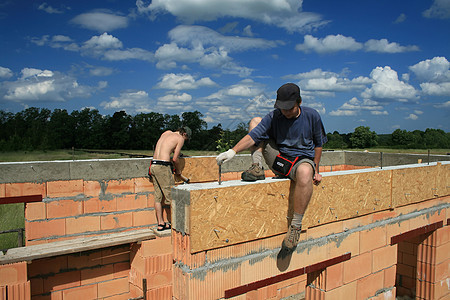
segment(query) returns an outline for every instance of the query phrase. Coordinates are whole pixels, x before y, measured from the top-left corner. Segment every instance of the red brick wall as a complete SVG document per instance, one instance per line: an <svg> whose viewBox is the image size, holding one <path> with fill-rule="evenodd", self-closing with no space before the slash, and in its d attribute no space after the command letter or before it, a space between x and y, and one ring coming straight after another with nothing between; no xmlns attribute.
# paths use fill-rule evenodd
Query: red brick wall
<svg viewBox="0 0 450 300"><path fill-rule="evenodd" d="M43 183L9 183L0 185L5 191L5 197L15 196L34 195L39 194L43 196L44 202L26 203L25 224L26 245L41 244L61 240L86 236L93 236L108 233L156 226L156 217L154 211L153 185L147 177L124 180L96 181L73 180L69 181L51 181Z"/></svg>

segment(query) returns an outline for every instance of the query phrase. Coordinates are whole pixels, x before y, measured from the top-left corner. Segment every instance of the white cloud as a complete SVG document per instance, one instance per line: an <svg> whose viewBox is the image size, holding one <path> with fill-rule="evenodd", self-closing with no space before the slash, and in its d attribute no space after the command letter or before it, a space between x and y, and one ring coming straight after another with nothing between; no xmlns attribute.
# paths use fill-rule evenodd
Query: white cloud
<svg viewBox="0 0 450 300"><path fill-rule="evenodd" d="M235 74L242 77L246 77L250 75L253 70L245 67L240 66L233 62L231 57L228 56L228 52L224 48L217 49L213 46L208 49L204 49L201 45L191 49L178 47L177 43L172 43L170 44L166 44L160 47L155 53L155 59L158 61L156 67L162 69L168 69L177 67L177 62L184 63L197 63L201 66L207 68L219 69L226 74Z"/></svg>
<svg viewBox="0 0 450 300"><path fill-rule="evenodd" d="M151 62L155 61L154 60L154 54L146 50L139 48L131 48L122 50L116 49L114 49L106 51L103 55L103 59L111 61L117 61L133 59Z"/></svg>
<svg viewBox="0 0 450 300"><path fill-rule="evenodd" d="M151 62L154 62L154 55L152 52L139 48L129 48L123 49L123 43L117 38L105 32L98 36L93 36L88 40L84 42L81 46L72 41L70 37L59 35L51 37L47 35L42 36L42 38L32 38L30 41L40 46L48 45L54 48L62 48L69 51L79 52L84 56L89 56L105 60L114 61L134 59Z"/></svg>
<svg viewBox="0 0 450 300"><path fill-rule="evenodd" d="M409 46L402 46L397 43L393 42L389 42L387 39L383 39L379 40L372 39L367 41L364 45L365 47L365 51L369 52L390 53L399 53L415 51L419 51L419 47L413 45Z"/></svg>
<svg viewBox="0 0 450 300"><path fill-rule="evenodd" d="M35 69L33 68L24 68L21 72L22 76L14 81L3 82L1 89L1 97L6 100L18 102L41 101L66 101L73 98L86 98L91 96L91 93L99 89L99 87L80 85L74 77L55 71Z"/></svg>
<svg viewBox="0 0 450 300"><path fill-rule="evenodd" d="M363 50L369 52L392 53L399 53L419 50L418 46L402 46L394 42L390 42L386 39L376 40L372 39L364 43L357 42L354 38L344 36L339 34L337 35L329 35L324 38L317 38L310 35L304 35L304 44L297 44L295 48L298 51L302 51L306 53L313 52L322 53L320 54L331 53L341 51L354 51Z"/></svg>
<svg viewBox="0 0 450 300"><path fill-rule="evenodd" d="M107 76L111 75L114 71L112 68L97 66L95 67L89 66L89 73L93 76Z"/></svg>
<svg viewBox="0 0 450 300"><path fill-rule="evenodd" d="M40 4L38 8L40 10L42 10L46 12L46 13L53 14L60 14L64 13L64 9L58 9L53 7L49 5L45 2L41 4Z"/></svg>
<svg viewBox="0 0 450 300"><path fill-rule="evenodd" d="M181 93L183 94L168 94L164 96L158 98L159 101L164 102L187 102L192 100L192 96L186 93Z"/></svg>
<svg viewBox="0 0 450 300"><path fill-rule="evenodd" d="M94 12L84 13L79 15L73 18L70 22L77 25L87 29L94 30L99 32L110 31L121 28L126 28L128 25L128 21L127 17L116 15L109 11L92 11Z"/></svg>
<svg viewBox="0 0 450 300"><path fill-rule="evenodd" d="M444 57L434 57L433 59L429 59L420 62L414 65L409 67L409 68L416 76L422 82L420 86L424 94L432 96L450 96L450 62Z"/></svg>
<svg viewBox="0 0 450 300"><path fill-rule="evenodd" d="M13 76L13 72L8 68L2 67L0 65L0 79L7 79L12 77Z"/></svg>
<svg viewBox="0 0 450 300"><path fill-rule="evenodd" d="M409 116L404 119L411 120L417 120L418 118L418 116L414 114L409 114Z"/></svg>
<svg viewBox="0 0 450 300"><path fill-rule="evenodd" d="M339 35L328 35L327 37L319 39L314 37L310 35L304 35L304 44L297 44L295 48L298 51L302 51L306 53L313 51L319 53L328 53L340 51L356 51L362 49L362 44L357 42L351 37L346 37L342 35L338 34Z"/></svg>
<svg viewBox="0 0 450 300"><path fill-rule="evenodd" d="M370 88L365 89L361 94L363 98L387 99L397 101L417 100L417 92L414 87L398 79L398 76L396 71L393 70L388 66L383 67L378 67L372 70L370 77L375 81Z"/></svg>
<svg viewBox="0 0 450 300"><path fill-rule="evenodd" d="M170 74L165 74L161 80L157 85L157 87L162 89L177 90L197 89L204 86L209 87L217 85L209 77L205 77L198 80L195 79L195 77L189 74L180 74L168 73Z"/></svg>
<svg viewBox="0 0 450 300"><path fill-rule="evenodd" d="M446 0L434 0L434 1L431 7L423 12L423 16L427 18L447 19L450 18L450 1Z"/></svg>
<svg viewBox="0 0 450 300"><path fill-rule="evenodd" d="M114 97L115 96L110 97L110 101L104 101L100 103L100 106L106 109L117 111L122 110L126 111L129 114L141 113L145 113L152 112L154 106L147 92L140 90L127 90L120 92L120 96Z"/></svg>
<svg viewBox="0 0 450 300"><path fill-rule="evenodd" d="M119 49L123 47L122 42L117 38L113 36L108 34L106 32L99 36L92 36L88 41L84 42L82 48L81 48L83 53L88 54L94 56L101 56L107 51L115 49Z"/></svg>
<svg viewBox="0 0 450 300"><path fill-rule="evenodd" d="M420 86L423 92L424 93L431 96L450 96L450 82L440 83L434 83L431 82L427 83L421 83Z"/></svg>
<svg viewBox="0 0 450 300"><path fill-rule="evenodd" d="M435 108L439 108L450 109L450 101L445 101L447 102L441 103L434 105Z"/></svg>
<svg viewBox="0 0 450 300"><path fill-rule="evenodd" d="M323 96L333 96L335 92L344 92L364 89L367 85L374 82L372 79L365 77L360 76L356 78L351 79L345 78L346 69L340 74L334 72L324 71L319 68L308 72L291 75L284 76L283 78L290 78L300 80L299 85L302 91L326 92L326 91L334 93L332 94L328 94Z"/></svg>
<svg viewBox="0 0 450 300"><path fill-rule="evenodd" d="M417 77L420 81L425 82L450 82L450 62L444 57L434 57L433 59L429 59L420 62L414 65L409 67L409 68Z"/></svg>
<svg viewBox="0 0 450 300"><path fill-rule="evenodd" d="M353 98L346 102L340 107L336 110L329 113L332 116L354 116L359 114L363 111L370 111L371 114L376 115L388 115L387 111L383 111L383 106L376 101L368 99L364 99L363 101L358 100L355 96Z"/></svg>
<svg viewBox="0 0 450 300"><path fill-rule="evenodd" d="M282 0L249 0L245 1L237 0L229 0L225 1L219 0L154 0L148 4L141 0L137 0L136 3L139 13L149 14L151 18L156 18L158 14L164 13L168 12L185 22L190 23L197 21L213 21L220 18L231 17L248 19L280 27L285 29L289 32L306 32L325 25L329 21L323 21L320 15L314 13L302 12L302 1Z"/></svg>
<svg viewBox="0 0 450 300"><path fill-rule="evenodd" d="M276 47L279 42L272 41L259 38L255 38L234 36L225 36L207 27L201 26L196 26L180 25L169 31L169 36L171 40L179 45L190 46L193 48L202 47L206 48L212 46L218 48L223 48L229 51L246 51L252 49L264 49Z"/></svg>
<svg viewBox="0 0 450 300"><path fill-rule="evenodd" d="M394 23L398 24L399 23L403 23L406 19L406 15L403 13L401 13L394 22Z"/></svg>

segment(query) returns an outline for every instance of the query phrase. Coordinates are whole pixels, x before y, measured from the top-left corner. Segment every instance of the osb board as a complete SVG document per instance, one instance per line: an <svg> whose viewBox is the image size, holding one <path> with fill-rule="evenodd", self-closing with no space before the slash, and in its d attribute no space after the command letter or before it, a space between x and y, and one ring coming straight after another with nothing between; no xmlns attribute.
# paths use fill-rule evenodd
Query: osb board
<svg viewBox="0 0 450 300"><path fill-rule="evenodd" d="M436 197L436 184L438 176L438 166L427 166L424 167L397 169L392 170L392 192L393 206L396 207L418 202Z"/></svg>
<svg viewBox="0 0 450 300"><path fill-rule="evenodd" d="M217 163L215 157L188 157L186 158L181 158L180 161L182 168L182 175L190 179L191 182L204 182L218 180L218 171L219 171Z"/></svg>
<svg viewBox="0 0 450 300"><path fill-rule="evenodd" d="M376 171L323 177L322 181L319 186L314 187L313 195L303 218L302 227L306 229L313 226L358 216L374 212L391 208L391 171Z"/></svg>
<svg viewBox="0 0 450 300"><path fill-rule="evenodd" d="M288 207L289 181L284 180L277 182L242 185L213 189L193 190L190 195L190 223L191 253L257 239L285 232L287 228L287 221L286 216Z"/></svg>
<svg viewBox="0 0 450 300"><path fill-rule="evenodd" d="M437 187L436 194L440 197L448 195L450 195L450 164L438 164L438 171L437 182L436 180Z"/></svg>

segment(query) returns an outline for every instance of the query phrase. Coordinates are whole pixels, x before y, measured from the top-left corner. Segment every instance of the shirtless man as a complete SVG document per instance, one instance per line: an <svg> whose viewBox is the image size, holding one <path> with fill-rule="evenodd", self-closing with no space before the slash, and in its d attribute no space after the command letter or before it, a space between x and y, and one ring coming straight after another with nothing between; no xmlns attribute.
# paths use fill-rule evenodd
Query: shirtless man
<svg viewBox="0 0 450 300"><path fill-rule="evenodd" d="M185 141L191 137L191 130L185 126L174 132L169 130L165 131L160 137L156 145L156 148L153 156L151 168L151 175L155 191L155 208L158 225L157 230L160 231L171 228L170 221L166 222L163 219L163 204L169 220L170 216L170 206L172 201L171 192L172 187L175 185L173 174L173 165L175 168L175 176L181 176L181 169L179 163L179 155ZM173 152L173 159L171 159L171 155Z"/></svg>

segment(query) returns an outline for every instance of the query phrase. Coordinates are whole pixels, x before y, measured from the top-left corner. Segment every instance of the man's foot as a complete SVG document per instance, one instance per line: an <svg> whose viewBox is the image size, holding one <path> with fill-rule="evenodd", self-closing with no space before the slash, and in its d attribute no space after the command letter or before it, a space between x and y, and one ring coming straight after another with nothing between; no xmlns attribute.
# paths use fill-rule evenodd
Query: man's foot
<svg viewBox="0 0 450 300"><path fill-rule="evenodd" d="M245 181L249 181L264 180L265 178L265 174L263 168L260 167L257 163L253 163L251 167L246 171L244 171L241 175L241 179Z"/></svg>
<svg viewBox="0 0 450 300"><path fill-rule="evenodd" d="M299 240L301 229L301 227L297 227L292 225L290 225L287 233L282 243L282 248L285 249L290 252L293 252L297 246Z"/></svg>
<svg viewBox="0 0 450 300"><path fill-rule="evenodd" d="M166 222L167 223L162 224L158 224L157 229L157 231L163 231L169 229L171 229L171 224Z"/></svg>

